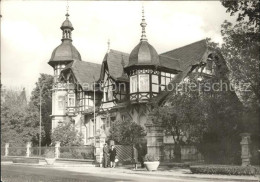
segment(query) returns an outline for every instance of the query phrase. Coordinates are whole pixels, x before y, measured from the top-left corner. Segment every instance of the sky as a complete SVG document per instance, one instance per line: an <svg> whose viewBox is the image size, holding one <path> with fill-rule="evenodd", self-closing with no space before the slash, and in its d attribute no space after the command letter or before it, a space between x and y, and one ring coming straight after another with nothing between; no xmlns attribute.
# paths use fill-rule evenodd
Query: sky
<svg viewBox="0 0 260 182"><path fill-rule="evenodd" d="M142 5L144 6L146 22L147 23L146 34L149 43L156 49L159 54L209 37L215 42L222 43L222 38L220 33L221 25L225 20L234 22L236 18L229 15L219 1L165 1L161 2L155 1L124 1L120 2L116 1L68 1L70 18L74 28L72 34L73 44L80 53L83 61L93 62L101 64L107 49L107 43L110 38L110 48L116 50L128 53L139 43L141 35L141 17ZM1 79L3 87L18 90L25 87L28 97L33 89L41 73L53 74L53 68L47 64L51 56L52 51L61 43L62 34L60 27L65 18L67 6L67 1L12 1L2 0L1 5Z"/></svg>

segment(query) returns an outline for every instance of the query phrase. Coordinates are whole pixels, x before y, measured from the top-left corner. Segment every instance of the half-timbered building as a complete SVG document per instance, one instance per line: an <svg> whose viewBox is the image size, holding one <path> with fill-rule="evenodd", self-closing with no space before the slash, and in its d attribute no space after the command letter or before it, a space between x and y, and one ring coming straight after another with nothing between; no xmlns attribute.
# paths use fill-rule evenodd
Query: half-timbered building
<svg viewBox="0 0 260 182"><path fill-rule="evenodd" d="M85 146L93 144L96 134L102 132L107 136L112 122L116 120L127 120L136 122L144 127L150 111L148 104L151 98L159 95L172 80L178 77L182 80L190 74L197 73L202 73L207 76L213 75L215 66L213 59L222 59L208 48L206 40L202 40L164 53L158 54L155 48L147 40L145 30L146 25L144 14L141 21L142 33L140 41L134 49L129 54L116 50L110 49L105 53L103 61L98 64L81 60L80 54L72 43L72 37L71 33L74 29L69 19L69 14L66 14L66 19L61 26L62 34L62 43L56 48L55 48L48 63L53 67L54 73L54 84L52 92L52 129L65 122L73 122L76 129L83 133Z"/></svg>

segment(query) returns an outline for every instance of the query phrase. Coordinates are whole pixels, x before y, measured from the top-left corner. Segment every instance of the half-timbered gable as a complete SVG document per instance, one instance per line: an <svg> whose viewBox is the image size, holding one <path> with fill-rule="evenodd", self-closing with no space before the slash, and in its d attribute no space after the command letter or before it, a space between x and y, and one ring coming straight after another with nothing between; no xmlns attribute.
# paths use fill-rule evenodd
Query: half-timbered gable
<svg viewBox="0 0 260 182"><path fill-rule="evenodd" d="M124 71L124 67L128 62L128 54L121 52L113 50L110 50L105 56L102 65L100 78L102 85L103 94L102 103L102 109L108 109L115 106L117 103L125 99L126 99L128 93L127 92L129 81L127 76L125 72Z"/></svg>
<svg viewBox="0 0 260 182"><path fill-rule="evenodd" d="M93 94L94 96L94 92L93 88L95 84L93 84L99 80L99 75L101 67L99 64L92 63L81 61L82 62L76 61L74 61L65 67L65 69L61 72L61 76L60 78L62 82L67 83L67 109L68 115L75 115L80 112L84 112L85 110L93 107L94 99Z"/></svg>

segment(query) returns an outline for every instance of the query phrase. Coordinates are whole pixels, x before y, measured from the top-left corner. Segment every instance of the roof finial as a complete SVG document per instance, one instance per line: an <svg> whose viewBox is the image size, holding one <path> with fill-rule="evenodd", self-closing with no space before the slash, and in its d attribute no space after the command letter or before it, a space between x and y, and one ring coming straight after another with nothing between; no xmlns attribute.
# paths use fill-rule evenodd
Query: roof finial
<svg viewBox="0 0 260 182"><path fill-rule="evenodd" d="M110 40L109 38L107 44L108 46L107 53L111 52L110 51Z"/></svg>
<svg viewBox="0 0 260 182"><path fill-rule="evenodd" d="M145 21L144 10L144 6L142 6L142 21L140 25L141 25L142 29L142 33L140 41L147 41L146 35L145 28L147 24Z"/></svg>
<svg viewBox="0 0 260 182"><path fill-rule="evenodd" d="M68 19L69 15L68 11L69 13L69 7L68 0L67 0L67 4L66 8L68 8L66 10L67 12L65 16L66 16L66 19Z"/></svg>

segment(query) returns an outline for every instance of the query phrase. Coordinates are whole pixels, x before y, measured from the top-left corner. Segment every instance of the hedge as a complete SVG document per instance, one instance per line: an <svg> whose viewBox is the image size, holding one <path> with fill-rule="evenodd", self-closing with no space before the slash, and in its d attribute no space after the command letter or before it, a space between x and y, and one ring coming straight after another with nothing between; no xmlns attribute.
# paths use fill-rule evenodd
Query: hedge
<svg viewBox="0 0 260 182"><path fill-rule="evenodd" d="M13 163L29 163L38 164L39 163L39 159L35 159L27 158L26 159L20 158L15 158L17 159L12 159Z"/></svg>
<svg viewBox="0 0 260 182"><path fill-rule="evenodd" d="M190 166L190 169L192 173L210 174L218 174L235 175L253 175L260 174L260 167L250 166L235 166L217 165L198 165L196 166Z"/></svg>

